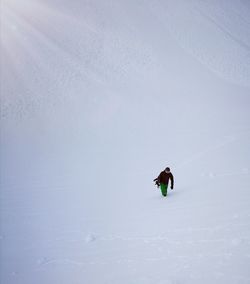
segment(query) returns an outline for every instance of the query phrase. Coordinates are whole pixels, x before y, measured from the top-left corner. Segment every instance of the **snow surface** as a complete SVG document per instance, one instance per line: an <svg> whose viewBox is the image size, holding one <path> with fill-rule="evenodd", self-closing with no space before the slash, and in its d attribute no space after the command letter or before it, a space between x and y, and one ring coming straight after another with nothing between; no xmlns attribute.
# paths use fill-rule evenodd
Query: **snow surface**
<svg viewBox="0 0 250 284"><path fill-rule="evenodd" d="M73 0L1 0L1 183L0 282L4 284L84 284L114 283L125 284L173 284L250 283L250 55L250 2L246 0L208 0L127 1ZM151 181L166 167L170 166L175 177L175 189L164 199Z"/></svg>

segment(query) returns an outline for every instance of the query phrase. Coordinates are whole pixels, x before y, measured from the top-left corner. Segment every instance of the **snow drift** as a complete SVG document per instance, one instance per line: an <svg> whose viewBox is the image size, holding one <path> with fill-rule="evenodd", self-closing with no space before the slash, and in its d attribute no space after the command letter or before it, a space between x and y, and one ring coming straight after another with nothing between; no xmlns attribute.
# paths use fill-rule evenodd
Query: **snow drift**
<svg viewBox="0 0 250 284"><path fill-rule="evenodd" d="M250 39L250 4L246 1L107 1L76 1L2 0L1 5L1 252L0 280L5 284L53 283L249 283L250 245L249 141ZM165 166L170 166L175 177L175 188L165 200L151 182Z"/></svg>

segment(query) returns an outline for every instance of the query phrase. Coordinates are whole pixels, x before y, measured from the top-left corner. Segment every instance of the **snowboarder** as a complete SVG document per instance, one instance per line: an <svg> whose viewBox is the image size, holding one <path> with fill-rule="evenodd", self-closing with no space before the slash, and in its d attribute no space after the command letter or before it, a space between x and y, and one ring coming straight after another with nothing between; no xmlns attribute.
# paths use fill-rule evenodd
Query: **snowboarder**
<svg viewBox="0 0 250 284"><path fill-rule="evenodd" d="M163 196L167 196L167 192L169 180L170 178L171 184L171 190L173 190L174 184L174 178L171 172L169 167L166 167L166 169L160 173L160 174L155 180L154 178L155 184L159 187L160 185L161 191Z"/></svg>

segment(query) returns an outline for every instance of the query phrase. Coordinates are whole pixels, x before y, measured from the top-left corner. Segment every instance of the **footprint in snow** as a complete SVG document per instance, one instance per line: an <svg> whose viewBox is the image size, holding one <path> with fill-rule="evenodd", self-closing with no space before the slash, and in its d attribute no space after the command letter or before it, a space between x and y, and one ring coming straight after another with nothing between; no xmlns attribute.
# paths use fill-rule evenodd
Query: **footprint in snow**
<svg viewBox="0 0 250 284"><path fill-rule="evenodd" d="M88 243L94 242L96 240L96 236L94 234L90 233L85 237L85 242Z"/></svg>
<svg viewBox="0 0 250 284"><path fill-rule="evenodd" d="M50 260L50 259L46 257L41 257L43 258L39 258L37 261L37 264L40 266L47 264Z"/></svg>

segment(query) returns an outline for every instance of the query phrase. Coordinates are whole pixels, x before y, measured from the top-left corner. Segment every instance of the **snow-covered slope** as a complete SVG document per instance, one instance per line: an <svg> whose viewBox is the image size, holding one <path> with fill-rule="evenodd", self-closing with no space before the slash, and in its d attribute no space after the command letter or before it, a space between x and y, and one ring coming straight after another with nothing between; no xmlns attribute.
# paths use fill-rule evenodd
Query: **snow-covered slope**
<svg viewBox="0 0 250 284"><path fill-rule="evenodd" d="M250 96L250 58L250 6L248 1L169 1L114 1L2 0L1 5L1 230L0 237L1 249L0 282L8 284L59 283L219 283L250 283L250 245L250 174L250 155L249 151L250 135L249 116ZM151 182L165 166L170 166L175 177L175 188L165 200Z"/></svg>

